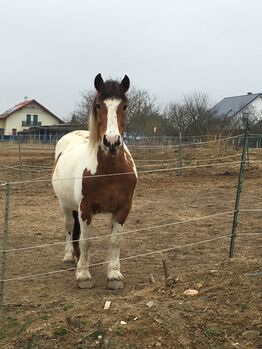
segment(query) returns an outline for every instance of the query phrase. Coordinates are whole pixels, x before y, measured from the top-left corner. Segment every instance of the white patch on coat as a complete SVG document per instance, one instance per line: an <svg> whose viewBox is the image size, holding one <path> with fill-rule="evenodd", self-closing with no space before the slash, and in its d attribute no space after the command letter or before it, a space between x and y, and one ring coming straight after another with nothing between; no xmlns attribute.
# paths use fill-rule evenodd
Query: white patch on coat
<svg viewBox="0 0 262 349"><path fill-rule="evenodd" d="M131 153L130 153L128 148L126 144L124 143L123 142L125 152L128 154L131 160L132 164L132 168L137 178L138 178L138 176L136 166L132 156ZM127 161L126 154L125 157L126 161Z"/></svg>
<svg viewBox="0 0 262 349"><path fill-rule="evenodd" d="M97 158L97 147L90 147L88 136L90 132L81 130L83 131L74 131L62 137L58 142L56 148L56 160L59 155L52 177L52 184L56 195L59 200L62 207L68 209L78 211L79 205L82 199L82 178L84 170L87 169L92 175L96 173L98 163Z"/></svg>
<svg viewBox="0 0 262 349"><path fill-rule="evenodd" d="M64 224L66 239L65 250L63 262L74 262L75 260L73 242L72 244L73 233L74 221L73 217L72 212L71 210L64 209Z"/></svg>
<svg viewBox="0 0 262 349"><path fill-rule="evenodd" d="M119 224L118 222L114 222L111 234L109 246L109 253L108 260L110 261L108 265L108 279L111 280L122 280L123 276L120 271L120 263L119 259L120 251L120 244L123 238L122 231L123 233L123 225Z"/></svg>
<svg viewBox="0 0 262 349"><path fill-rule="evenodd" d="M112 144L116 143L119 137L120 137L122 144L122 141L118 126L117 113L117 109L121 101L120 99L110 98L111 99L107 98L109 99L104 100L104 102L107 108L108 113L107 114L107 126L105 134L105 136L107 140L110 144Z"/></svg>
<svg viewBox="0 0 262 349"><path fill-rule="evenodd" d="M79 281L89 280L91 279L91 275L89 270L90 250L91 244L91 240L87 240L92 237L92 225L87 225L81 218L81 213L79 216L80 229L81 231L80 239L79 243L81 252L79 262L78 260L76 274L76 279Z"/></svg>

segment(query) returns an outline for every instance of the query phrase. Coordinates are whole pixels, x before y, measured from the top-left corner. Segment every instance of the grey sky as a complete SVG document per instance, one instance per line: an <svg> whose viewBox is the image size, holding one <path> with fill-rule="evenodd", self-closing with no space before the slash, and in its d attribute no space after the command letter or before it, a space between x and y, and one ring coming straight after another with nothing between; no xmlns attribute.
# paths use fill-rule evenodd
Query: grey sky
<svg viewBox="0 0 262 349"><path fill-rule="evenodd" d="M256 0L89 0L0 0L0 113L22 100L24 96L36 99L62 118L68 115L75 107L75 103L80 99L80 91L93 87L94 76L101 71L103 78L120 78L126 74L130 77L132 84L156 95L161 103L181 100L184 94L196 91L207 93L213 103L226 96L244 94L249 91L262 93L262 76L261 72L262 52L262 0Z"/></svg>

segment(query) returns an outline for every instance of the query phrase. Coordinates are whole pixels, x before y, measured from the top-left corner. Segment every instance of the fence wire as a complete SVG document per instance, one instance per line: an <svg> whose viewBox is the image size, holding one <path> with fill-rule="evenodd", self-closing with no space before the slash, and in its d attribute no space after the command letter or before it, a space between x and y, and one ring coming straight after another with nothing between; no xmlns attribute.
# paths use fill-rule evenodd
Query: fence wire
<svg viewBox="0 0 262 349"><path fill-rule="evenodd" d="M226 239L231 238L232 234L230 235L226 235L214 238L191 243L182 245L172 246L173 247L163 249L130 256L124 257L119 259L119 261L124 261L133 259L138 258L151 256L153 255L165 253L179 249L190 247L211 242L216 241L223 239ZM74 268L63 269L42 273L28 275L0 280L0 281L4 282L19 281L23 280L30 279L45 277L52 275L69 271L72 271L77 269L76 267L72 267ZM99 266L103 265L108 264L114 260L109 260L107 261L90 264L80 268L91 267ZM243 234L239 233L238 236L257 235L262 235L262 233L247 233Z"/></svg>
<svg viewBox="0 0 262 349"><path fill-rule="evenodd" d="M156 173L161 172L174 171L180 169L192 169L208 167L225 165L240 164L241 160L237 161L225 162L209 164L197 165L187 166L158 169L145 170L137 171L137 174L141 174ZM75 177L61 178L57 179L53 179L54 181L75 180L79 179L80 180L85 179L83 178L89 179L105 177L121 176L126 175L132 175L135 173L133 172L123 172L121 173L115 173L96 175L87 176ZM42 182L47 182L51 180L47 179L49 180L39 179L34 179L32 180L17 181L13 181L7 182L11 185L26 184L30 184ZM0 185L4 186L8 183L2 181ZM248 161L252 163L252 160Z"/></svg>
<svg viewBox="0 0 262 349"><path fill-rule="evenodd" d="M138 232L144 231L161 228L173 226L202 220L215 218L221 216L229 214L234 214L235 210L231 211L228 211L215 214L211 215L194 218L189 220L185 220L176 222L167 223L159 225L152 226L126 231L119 233L115 233L115 235L125 235ZM11 252L22 251L41 248L60 245L64 245L68 243L69 242L58 242L46 244L37 245L18 248L6 250L6 252ZM98 236L94 236L89 238L83 239L72 240L71 242L75 242L91 240L97 240L112 236L110 235L112 234L105 234L107 235ZM0 250L1 253L4 250Z"/></svg>

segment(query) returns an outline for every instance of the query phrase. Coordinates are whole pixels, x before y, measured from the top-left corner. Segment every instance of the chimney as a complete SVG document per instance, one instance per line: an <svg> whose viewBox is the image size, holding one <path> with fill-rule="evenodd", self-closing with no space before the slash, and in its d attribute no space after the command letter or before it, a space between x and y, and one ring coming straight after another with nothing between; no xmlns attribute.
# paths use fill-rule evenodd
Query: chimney
<svg viewBox="0 0 262 349"><path fill-rule="evenodd" d="M27 100L28 102L28 97L26 95L24 98L25 103Z"/></svg>
<svg viewBox="0 0 262 349"><path fill-rule="evenodd" d="M247 92L247 95L252 95L252 92Z"/></svg>

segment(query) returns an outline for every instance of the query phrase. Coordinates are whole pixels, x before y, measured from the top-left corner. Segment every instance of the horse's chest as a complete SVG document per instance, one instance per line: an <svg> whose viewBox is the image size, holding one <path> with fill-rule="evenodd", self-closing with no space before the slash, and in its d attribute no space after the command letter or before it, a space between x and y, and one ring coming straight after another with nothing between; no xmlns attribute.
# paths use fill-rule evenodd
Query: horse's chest
<svg viewBox="0 0 262 349"><path fill-rule="evenodd" d="M93 214L104 212L116 212L126 201L131 200L134 190L135 185L131 182L134 182L125 176L99 177L93 176L86 179L83 183L83 193L84 199L86 203L89 207Z"/></svg>

